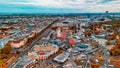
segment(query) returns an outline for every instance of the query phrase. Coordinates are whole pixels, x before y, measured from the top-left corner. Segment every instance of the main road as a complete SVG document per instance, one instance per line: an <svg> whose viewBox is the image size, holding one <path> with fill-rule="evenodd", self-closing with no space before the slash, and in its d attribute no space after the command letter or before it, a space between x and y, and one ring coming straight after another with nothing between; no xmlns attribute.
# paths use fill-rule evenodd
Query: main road
<svg viewBox="0 0 120 68"><path fill-rule="evenodd" d="M27 55L27 53L30 49L31 51L31 49L37 41L45 35L46 34L44 34L46 30L50 28L53 24L59 21L57 18L55 21L54 21L41 31L33 41L32 43L28 45L27 43L28 47L26 47L23 51L21 48L21 51L17 60L15 62L14 60L14 64L13 62L9 67L10 68L14 68L15 66L21 59L22 58Z"/></svg>

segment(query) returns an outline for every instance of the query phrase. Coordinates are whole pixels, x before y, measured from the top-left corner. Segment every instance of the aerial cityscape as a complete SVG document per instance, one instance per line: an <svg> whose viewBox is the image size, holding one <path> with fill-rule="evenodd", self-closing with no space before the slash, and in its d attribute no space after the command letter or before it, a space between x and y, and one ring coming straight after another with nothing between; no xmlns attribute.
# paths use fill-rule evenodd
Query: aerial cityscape
<svg viewBox="0 0 120 68"><path fill-rule="evenodd" d="M97 1L91 0L58 0L28 0L30 1L24 0L2 0L0 3L0 10L1 8L0 15L0 68L120 68L120 6L120 0L95 0Z"/></svg>

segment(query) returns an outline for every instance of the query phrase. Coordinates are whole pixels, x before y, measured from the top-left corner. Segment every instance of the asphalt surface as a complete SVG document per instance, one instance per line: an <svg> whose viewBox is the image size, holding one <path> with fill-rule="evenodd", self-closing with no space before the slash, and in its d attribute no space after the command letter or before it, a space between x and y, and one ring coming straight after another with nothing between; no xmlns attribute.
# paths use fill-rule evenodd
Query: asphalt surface
<svg viewBox="0 0 120 68"><path fill-rule="evenodd" d="M9 67L10 68L15 68L16 64L25 56L26 56L28 51L31 50L31 49L37 41L45 35L46 34L44 34L46 30L50 28L52 25L58 21L58 19L57 19L54 21L44 29L41 31L31 44L28 45L27 43L28 47L27 47L23 50L21 50L21 53L20 53L18 58L15 62L14 60L14 64L13 62Z"/></svg>

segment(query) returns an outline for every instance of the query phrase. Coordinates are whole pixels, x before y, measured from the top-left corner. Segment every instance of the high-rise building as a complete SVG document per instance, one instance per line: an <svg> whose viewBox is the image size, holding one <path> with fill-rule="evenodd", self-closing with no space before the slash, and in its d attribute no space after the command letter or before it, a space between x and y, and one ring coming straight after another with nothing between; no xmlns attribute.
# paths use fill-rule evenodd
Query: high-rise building
<svg viewBox="0 0 120 68"><path fill-rule="evenodd" d="M106 11L106 14L110 13L108 12L110 11Z"/></svg>

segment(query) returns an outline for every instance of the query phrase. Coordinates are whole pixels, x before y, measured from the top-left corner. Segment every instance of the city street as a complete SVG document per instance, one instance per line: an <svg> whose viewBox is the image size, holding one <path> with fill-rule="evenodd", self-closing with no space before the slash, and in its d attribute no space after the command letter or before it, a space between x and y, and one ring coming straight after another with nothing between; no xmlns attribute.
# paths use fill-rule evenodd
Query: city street
<svg viewBox="0 0 120 68"><path fill-rule="evenodd" d="M42 31L40 33L33 41L30 45L27 45L29 46L24 49L21 49L21 51L18 58L13 64L8 67L10 68L15 68L15 67L19 62L19 61L27 55L27 52L31 50L31 49L38 40L42 38L45 34L43 33L47 32L45 31L51 27L51 25L52 25L58 21L56 20L54 21L52 21L54 22L49 25Z"/></svg>

